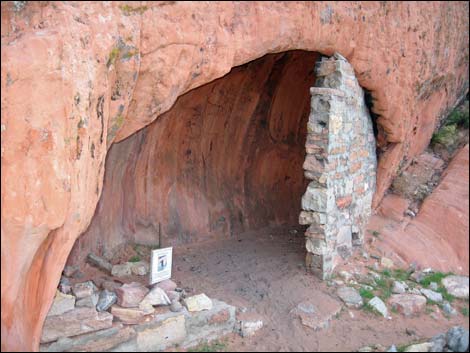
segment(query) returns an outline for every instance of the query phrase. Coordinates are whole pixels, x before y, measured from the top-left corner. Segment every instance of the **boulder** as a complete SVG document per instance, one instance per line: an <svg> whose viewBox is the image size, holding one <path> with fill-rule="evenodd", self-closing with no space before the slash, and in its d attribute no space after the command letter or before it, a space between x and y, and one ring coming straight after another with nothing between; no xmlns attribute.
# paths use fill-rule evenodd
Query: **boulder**
<svg viewBox="0 0 470 353"><path fill-rule="evenodd" d="M410 294L393 294L389 300L389 304L396 310L402 314L406 316L410 316L415 315L425 310L426 302L427 302L425 297L420 295Z"/></svg>
<svg viewBox="0 0 470 353"><path fill-rule="evenodd" d="M446 288L447 292L455 297L462 299L469 299L469 277L465 276L460 276L452 275L447 277L442 280L442 285Z"/></svg>

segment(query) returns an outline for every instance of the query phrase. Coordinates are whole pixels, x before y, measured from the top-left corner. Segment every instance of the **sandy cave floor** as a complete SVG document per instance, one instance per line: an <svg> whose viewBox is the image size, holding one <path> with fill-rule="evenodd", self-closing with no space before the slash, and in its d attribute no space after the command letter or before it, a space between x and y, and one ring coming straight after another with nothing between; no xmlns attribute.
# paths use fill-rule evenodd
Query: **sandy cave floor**
<svg viewBox="0 0 470 353"><path fill-rule="evenodd" d="M304 264L304 238L300 227L295 235L294 228L282 228L278 227L243 233L228 239L182 246L174 248L173 279L191 294L205 293L209 296L258 314L264 322L264 326L255 336L243 339L236 335L230 335L220 340L228 351L354 351L364 346L378 344L385 346L406 344L428 338L445 331L455 325L462 325L468 329L468 318L459 313L455 318L447 319L436 307L414 318L406 318L396 313L391 313L392 319L388 320L369 312L343 307L342 311L330 323L329 328L316 331L302 325L298 317L290 312L302 301L311 300L320 307L330 297L338 300L335 294L336 288L307 273ZM371 263L374 259L364 260L360 254L355 254L348 269L365 270L365 265ZM409 335L406 331L416 333Z"/></svg>

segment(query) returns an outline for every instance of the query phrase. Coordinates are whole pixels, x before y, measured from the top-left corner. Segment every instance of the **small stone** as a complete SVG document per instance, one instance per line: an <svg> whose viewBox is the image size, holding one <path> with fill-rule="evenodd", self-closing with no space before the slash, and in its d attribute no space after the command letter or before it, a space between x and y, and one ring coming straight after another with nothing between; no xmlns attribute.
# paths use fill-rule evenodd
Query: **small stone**
<svg viewBox="0 0 470 353"><path fill-rule="evenodd" d="M469 277L452 275L442 279L442 283L448 293L457 298L464 299L469 299Z"/></svg>
<svg viewBox="0 0 470 353"><path fill-rule="evenodd" d="M369 255L366 251L362 251L361 255L364 259L368 260L369 259Z"/></svg>
<svg viewBox="0 0 470 353"><path fill-rule="evenodd" d="M420 289L421 293L429 300L435 302L442 302L443 300L442 294L428 289Z"/></svg>
<svg viewBox="0 0 470 353"><path fill-rule="evenodd" d="M58 287L59 291L65 294L71 294L72 290L72 285L68 278L63 276L62 276Z"/></svg>
<svg viewBox="0 0 470 353"><path fill-rule="evenodd" d="M84 307L95 308L98 302L98 297L99 297L98 293L94 293L90 296L86 297L80 299L76 301L76 306L79 307Z"/></svg>
<svg viewBox="0 0 470 353"><path fill-rule="evenodd" d="M131 264L129 263L123 263L125 264L120 264L112 266L111 274L114 276L118 277L122 277L129 276L132 274L131 268Z"/></svg>
<svg viewBox="0 0 470 353"><path fill-rule="evenodd" d="M416 215L412 210L408 209L405 211L405 213L406 215L413 218L417 216Z"/></svg>
<svg viewBox="0 0 470 353"><path fill-rule="evenodd" d="M146 287L141 284L136 282L133 282L129 284L124 284L124 285L116 289L117 300L117 304L122 307L129 308L134 307L138 307L140 303L144 298L149 291Z"/></svg>
<svg viewBox="0 0 470 353"><path fill-rule="evenodd" d="M105 311L111 307L112 305L116 303L117 299L117 295L113 292L105 289L106 290L104 290L100 292L98 302L96 306L97 311L102 312L100 311Z"/></svg>
<svg viewBox="0 0 470 353"><path fill-rule="evenodd" d="M212 308L212 302L210 298L209 298L204 294L200 294L184 299L184 303L189 312L194 312L206 310L211 310Z"/></svg>
<svg viewBox="0 0 470 353"><path fill-rule="evenodd" d="M75 306L75 297L71 295L64 294L59 291L57 291L54 300L50 309L47 315L48 316L60 315L69 311L73 310Z"/></svg>
<svg viewBox="0 0 470 353"><path fill-rule="evenodd" d="M363 304L362 298L358 292L357 291L357 290L351 287L342 287L337 290L337 294L344 303L349 307L360 308Z"/></svg>
<svg viewBox="0 0 470 353"><path fill-rule="evenodd" d="M166 292L175 291L177 287L177 284L171 280L169 279L157 283L157 286L162 289Z"/></svg>
<svg viewBox="0 0 470 353"><path fill-rule="evenodd" d="M388 269L393 268L394 264L392 260L388 258L384 257L382 257L380 261L381 261L381 266L386 268Z"/></svg>
<svg viewBox="0 0 470 353"><path fill-rule="evenodd" d="M383 317L387 318L388 316L388 310L385 304L380 298L376 296L369 301L368 304L370 306L375 310L380 313Z"/></svg>
<svg viewBox="0 0 470 353"><path fill-rule="evenodd" d="M440 334L435 336L431 339L432 346L430 350L428 351L433 352L443 352L446 345L446 335L444 334Z"/></svg>
<svg viewBox="0 0 470 353"><path fill-rule="evenodd" d="M443 306L442 304L442 309L446 315L450 316L454 316L457 315L457 311L451 306L449 302L444 302Z"/></svg>
<svg viewBox="0 0 470 353"><path fill-rule="evenodd" d="M434 291L437 291L438 289L438 284L435 282L431 282L429 286L429 290L430 289Z"/></svg>
<svg viewBox="0 0 470 353"><path fill-rule="evenodd" d="M408 293L411 294L417 295L421 295L421 291L417 288L412 288L408 290Z"/></svg>
<svg viewBox="0 0 470 353"><path fill-rule="evenodd" d="M406 352L429 352L432 347L433 344L429 342L424 342L426 343L414 344L409 346L403 351Z"/></svg>
<svg viewBox="0 0 470 353"><path fill-rule="evenodd" d="M136 275L144 276L145 275L148 273L149 267L148 263L147 263L143 261L138 261L140 262L130 263L131 268L131 272Z"/></svg>
<svg viewBox="0 0 470 353"><path fill-rule="evenodd" d="M97 291L97 287L95 285L92 281L85 281L87 282L77 283L73 285L72 290L76 298L79 299L84 298L90 296L95 292Z"/></svg>
<svg viewBox="0 0 470 353"><path fill-rule="evenodd" d="M405 316L409 316L414 315L421 312L425 310L427 300L424 296L411 294L395 294L390 297L389 302L393 308Z"/></svg>
<svg viewBox="0 0 470 353"><path fill-rule="evenodd" d="M399 281L395 281L393 282L392 293L397 294L401 294L405 293L408 288L408 284L407 286L406 283Z"/></svg>
<svg viewBox="0 0 470 353"><path fill-rule="evenodd" d="M71 277L79 270L78 266L65 266L63 273L65 277Z"/></svg>
<svg viewBox="0 0 470 353"><path fill-rule="evenodd" d="M112 265L105 259L90 252L87 256L86 261L92 265L109 274L112 270Z"/></svg>
<svg viewBox="0 0 470 353"><path fill-rule="evenodd" d="M407 328L406 327L405 331L407 335L412 336L416 335L416 333L413 329Z"/></svg>
<svg viewBox="0 0 470 353"><path fill-rule="evenodd" d="M183 310L183 307L181 303L177 300L172 300L170 307L170 311L175 312L179 312Z"/></svg>
<svg viewBox="0 0 470 353"><path fill-rule="evenodd" d="M386 351L389 352L398 352L396 347L397 346L393 345Z"/></svg>
<svg viewBox="0 0 470 353"><path fill-rule="evenodd" d="M464 352L468 350L469 344L469 331L460 326L455 326L448 330L446 337L447 341L447 345L449 349L455 352Z"/></svg>

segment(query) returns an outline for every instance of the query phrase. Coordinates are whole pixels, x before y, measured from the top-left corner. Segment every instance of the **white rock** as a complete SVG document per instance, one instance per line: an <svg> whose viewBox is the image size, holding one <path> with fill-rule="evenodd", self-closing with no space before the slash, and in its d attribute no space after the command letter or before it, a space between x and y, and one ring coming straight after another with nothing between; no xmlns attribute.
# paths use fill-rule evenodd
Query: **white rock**
<svg viewBox="0 0 470 353"><path fill-rule="evenodd" d="M263 321L259 320L255 321L240 321L240 334L242 337L246 337L253 336L256 332L257 331L263 327Z"/></svg>
<svg viewBox="0 0 470 353"><path fill-rule="evenodd" d="M140 310L149 310L151 305L152 306L165 305L169 305L172 303L171 302L167 295L161 288L157 287L153 287L148 294L147 294L139 305Z"/></svg>
<svg viewBox="0 0 470 353"><path fill-rule="evenodd" d="M204 294L201 294L190 297L189 297L184 300L184 304L188 310L188 311L192 312L196 312L206 310L211 310L213 305L211 299L209 298Z"/></svg>
<svg viewBox="0 0 470 353"><path fill-rule="evenodd" d="M404 351L405 352L429 352L433 345L433 344L429 342L425 342L425 343L418 344L414 344L407 347Z"/></svg>
<svg viewBox="0 0 470 353"><path fill-rule="evenodd" d="M392 293L397 294L401 294L405 293L408 288L408 284L407 286L406 283L399 281L394 281L392 289Z"/></svg>
<svg viewBox="0 0 470 353"><path fill-rule="evenodd" d="M369 301L368 304L370 306L382 315L383 317L387 318L388 316L388 310L385 304L380 298L376 296Z"/></svg>
<svg viewBox="0 0 470 353"><path fill-rule="evenodd" d="M462 299L469 299L469 277L452 275L443 279L442 282L443 286L446 288L447 292L455 297Z"/></svg>
<svg viewBox="0 0 470 353"><path fill-rule="evenodd" d="M431 291L433 290L426 289L422 288L424 289L421 289L421 293L429 300L436 302L442 302L443 300L442 294L437 292Z"/></svg>

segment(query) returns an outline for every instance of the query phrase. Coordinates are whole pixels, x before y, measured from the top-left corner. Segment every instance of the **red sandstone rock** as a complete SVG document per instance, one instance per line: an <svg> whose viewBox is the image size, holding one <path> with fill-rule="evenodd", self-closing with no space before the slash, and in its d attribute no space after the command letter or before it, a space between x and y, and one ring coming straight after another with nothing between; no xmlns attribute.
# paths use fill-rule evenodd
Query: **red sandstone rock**
<svg viewBox="0 0 470 353"><path fill-rule="evenodd" d="M418 314L424 310L426 306L426 299L424 296L412 294L395 294L390 297L389 302L390 305L399 312L406 316L410 316Z"/></svg>
<svg viewBox="0 0 470 353"><path fill-rule="evenodd" d="M150 2L139 10L125 12L119 2L70 3L64 2L29 2L15 9L13 2L1 2L2 58L1 86L2 90L1 148L2 184L1 202L2 244L2 317L2 350L37 350L42 325L70 250L76 239L88 226L101 193L107 149L114 139L121 140L149 123L171 107L179 95L225 74L233 67L269 53L301 48L330 55L335 51L342 53L353 65L361 85L372 91L375 99L374 111L379 114L379 145L385 149L379 161L376 205L405 156L410 160L424 149L432 134L437 118L468 88L468 4L443 2L413 3L402 2L326 3L321 2L265 3L222 2L216 4L189 2Z"/></svg>
<svg viewBox="0 0 470 353"><path fill-rule="evenodd" d="M149 291L150 290L141 284L136 282L131 282L133 283L123 285L115 290L117 297L117 303L121 306L127 308L138 307L140 303L144 298Z"/></svg>
<svg viewBox="0 0 470 353"><path fill-rule="evenodd" d="M111 314L117 318L121 321L128 324L137 324L141 323L145 320L146 316L152 313L150 311L137 308L127 308L121 307L117 305L113 305L111 308Z"/></svg>
<svg viewBox="0 0 470 353"><path fill-rule="evenodd" d="M177 287L177 284L171 280L165 280L160 282L155 286L157 286L165 291L166 293L174 291Z"/></svg>

